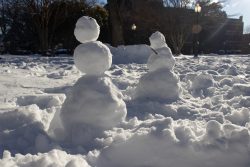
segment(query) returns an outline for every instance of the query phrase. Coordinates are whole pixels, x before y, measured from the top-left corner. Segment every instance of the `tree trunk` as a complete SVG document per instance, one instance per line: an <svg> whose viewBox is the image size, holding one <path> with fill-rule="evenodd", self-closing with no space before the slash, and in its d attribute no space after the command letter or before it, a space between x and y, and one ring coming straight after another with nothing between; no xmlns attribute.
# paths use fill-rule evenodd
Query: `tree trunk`
<svg viewBox="0 0 250 167"><path fill-rule="evenodd" d="M112 45L116 47L116 46L121 45L125 44L124 43L123 30L121 17L119 13L120 8L119 7L117 0L108 0L109 17L111 25L112 37Z"/></svg>

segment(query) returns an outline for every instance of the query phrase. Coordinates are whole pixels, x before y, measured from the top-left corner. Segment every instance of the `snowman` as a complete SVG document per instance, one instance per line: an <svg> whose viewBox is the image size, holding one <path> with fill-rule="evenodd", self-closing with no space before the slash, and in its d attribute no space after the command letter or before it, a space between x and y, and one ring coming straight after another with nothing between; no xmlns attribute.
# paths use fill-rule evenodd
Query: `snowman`
<svg viewBox="0 0 250 167"><path fill-rule="evenodd" d="M150 56L148 60L147 65L149 72L143 76L141 78L135 92L135 98L139 100L145 100L162 102L166 103L167 102L172 102L178 100L180 95L181 91L179 84L179 79L177 75L173 71L175 64L175 60L172 54L171 50L165 42L165 38L163 34L157 31L158 32L153 33L149 39L150 40L151 48L156 52Z"/></svg>
<svg viewBox="0 0 250 167"><path fill-rule="evenodd" d="M72 88L71 92L67 96L59 115L64 132L64 137L67 141L71 141L73 144L82 145L86 144L100 135L103 131L116 126L123 122L126 116L126 105L122 98L122 94L116 87L108 76L105 75L105 71L111 67L112 61L112 55L108 47L99 41L96 41L100 33L100 29L95 19L85 16L83 16L77 21L74 33L77 40L83 44L78 45L74 52L74 62L76 67L85 75L78 79Z"/></svg>

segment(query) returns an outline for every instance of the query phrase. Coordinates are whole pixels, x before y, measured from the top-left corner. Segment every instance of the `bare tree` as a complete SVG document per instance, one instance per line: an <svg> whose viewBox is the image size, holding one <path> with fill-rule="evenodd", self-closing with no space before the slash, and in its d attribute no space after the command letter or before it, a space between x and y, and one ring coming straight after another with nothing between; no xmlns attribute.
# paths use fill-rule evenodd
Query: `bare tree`
<svg viewBox="0 0 250 167"><path fill-rule="evenodd" d="M115 46L121 45L124 44L123 29L121 14L122 9L124 6L125 0L108 0L108 8L110 21L111 25L112 37L112 45Z"/></svg>
<svg viewBox="0 0 250 167"><path fill-rule="evenodd" d="M192 1L190 0L163 0L164 6L168 7L183 8L187 8L189 5L190 7L190 5Z"/></svg>
<svg viewBox="0 0 250 167"><path fill-rule="evenodd" d="M167 31L164 33L169 35L165 37L169 41L173 48L175 54L177 55L181 54L181 51L190 32L192 24L190 24L190 20L186 20L182 18L186 16L189 14L187 11L180 8L176 9L170 9L167 11L167 15L170 17L165 18L166 25L165 23L166 28L163 28Z"/></svg>
<svg viewBox="0 0 250 167"><path fill-rule="evenodd" d="M1 0L0 9L0 27L2 35L5 36L7 33L7 26L8 26L7 24L7 20L6 11L8 7L8 2L3 0Z"/></svg>
<svg viewBox="0 0 250 167"><path fill-rule="evenodd" d="M52 47L51 45L53 38L53 36L56 30L65 20L65 15L67 15L67 9L66 0L25 0L25 4L32 17L33 22L36 28L40 44L40 48L43 53Z"/></svg>
<svg viewBox="0 0 250 167"><path fill-rule="evenodd" d="M49 21L52 16L52 12L50 9L50 5L55 1L53 0L27 0L25 1L28 8L28 10L32 15L32 19L36 28L39 38L40 45L40 49L43 51L45 51L49 49Z"/></svg>

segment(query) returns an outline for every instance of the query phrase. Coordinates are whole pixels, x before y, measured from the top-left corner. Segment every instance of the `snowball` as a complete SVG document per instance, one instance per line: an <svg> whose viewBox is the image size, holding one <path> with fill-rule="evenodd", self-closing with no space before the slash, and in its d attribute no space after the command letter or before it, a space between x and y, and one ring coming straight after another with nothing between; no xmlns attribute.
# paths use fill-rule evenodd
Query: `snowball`
<svg viewBox="0 0 250 167"><path fill-rule="evenodd" d="M126 106L122 98L121 94L108 77L86 76L80 78L73 87L70 93L67 97L61 111L60 115L62 122L62 124L65 129L67 133L75 133L76 138L80 138L80 134L79 130L84 128L86 132L83 134L83 140L89 140L85 138L91 138L92 133L90 136L84 136L84 135L88 135L88 131L93 131L93 127L96 127L98 129L108 129L113 127L121 123L125 119L126 113Z"/></svg>
<svg viewBox="0 0 250 167"><path fill-rule="evenodd" d="M98 39L100 32L100 28L98 24L95 19L87 16L82 16L84 17L79 18L76 24L75 31L74 29L74 34L77 40L82 43L93 41L96 41Z"/></svg>
<svg viewBox="0 0 250 167"><path fill-rule="evenodd" d="M164 35L158 31L154 33L150 36L149 40L150 40L151 47L154 49L158 49L164 47L166 47L167 46Z"/></svg>
<svg viewBox="0 0 250 167"><path fill-rule="evenodd" d="M150 71L154 71L161 68L166 68L170 70L173 70L175 64L175 60L172 54L170 49L167 47L163 47L165 48L159 49L157 50L158 54L152 54L149 58L147 63L147 67L148 67Z"/></svg>
<svg viewBox="0 0 250 167"><path fill-rule="evenodd" d="M169 69L164 68L155 71L149 72L143 76L142 76L136 89L136 92L135 97L138 99L147 99L153 101L174 101L178 99L180 95L181 91L179 84L179 77L169 70Z"/></svg>
<svg viewBox="0 0 250 167"><path fill-rule="evenodd" d="M87 74L88 75L98 75L102 74L111 67L112 61L112 55L108 47L102 43L98 41L94 42L90 42L82 44L81 44L75 49L74 54L74 62L77 68L82 72Z"/></svg>

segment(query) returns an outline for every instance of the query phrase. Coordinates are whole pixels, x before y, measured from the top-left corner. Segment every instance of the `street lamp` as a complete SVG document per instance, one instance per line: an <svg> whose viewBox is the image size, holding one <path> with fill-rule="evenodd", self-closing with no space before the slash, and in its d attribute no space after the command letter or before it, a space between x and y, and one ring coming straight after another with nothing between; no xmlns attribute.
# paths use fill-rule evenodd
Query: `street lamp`
<svg viewBox="0 0 250 167"><path fill-rule="evenodd" d="M137 28L138 27L134 24L132 24L131 28L134 32Z"/></svg>
<svg viewBox="0 0 250 167"><path fill-rule="evenodd" d="M135 23L133 23L131 27L132 33L132 39L134 43L136 40L136 33L137 27Z"/></svg>
<svg viewBox="0 0 250 167"><path fill-rule="evenodd" d="M198 57L199 44L198 37L199 33L201 30L201 26L199 26L199 19L198 21L199 14L201 11L201 7L198 2L195 6L195 10L196 16L197 16L195 29L196 29L195 31L196 37L195 36L194 50L194 56L195 58Z"/></svg>
<svg viewBox="0 0 250 167"><path fill-rule="evenodd" d="M197 3L195 7L195 11L196 13L200 13L201 11L201 6Z"/></svg>

